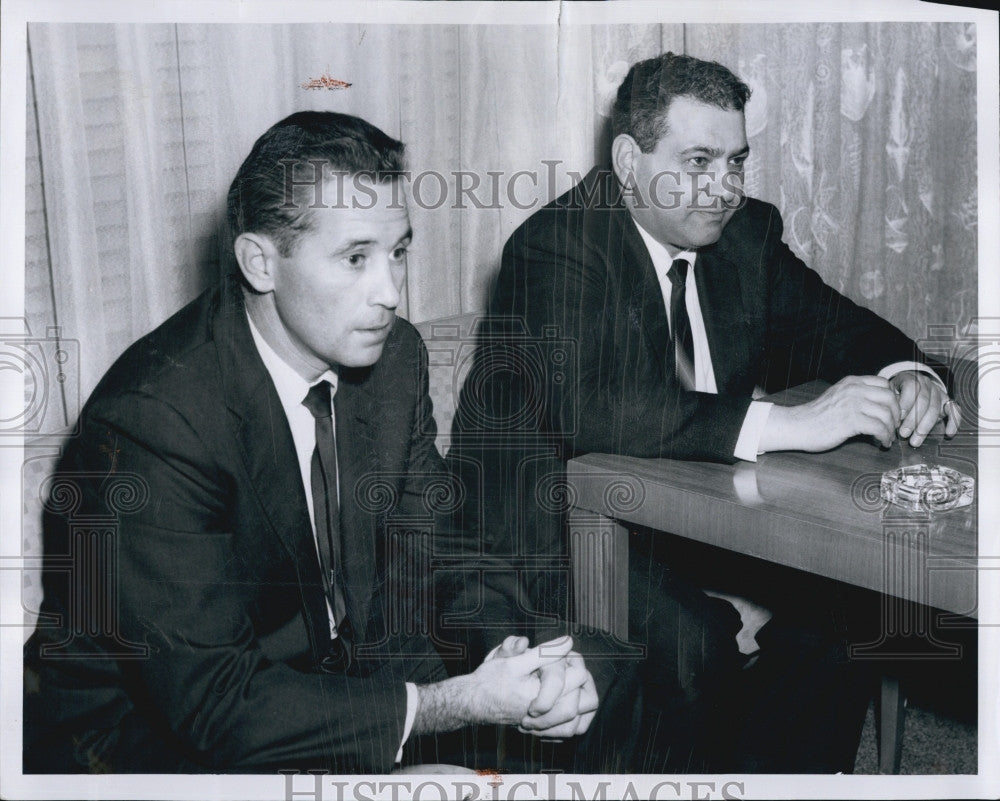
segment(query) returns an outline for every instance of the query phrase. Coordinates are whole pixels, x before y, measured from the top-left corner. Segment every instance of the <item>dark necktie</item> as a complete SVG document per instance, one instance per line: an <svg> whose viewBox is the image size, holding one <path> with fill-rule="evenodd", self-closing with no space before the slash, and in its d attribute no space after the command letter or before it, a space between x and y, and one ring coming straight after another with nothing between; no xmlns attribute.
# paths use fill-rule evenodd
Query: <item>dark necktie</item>
<svg viewBox="0 0 1000 801"><path fill-rule="evenodd" d="M693 341L690 322L686 307L686 280L689 264L685 259L676 259L672 263L668 276L672 284L670 307L672 336L674 345L675 367L675 374L678 380L686 390L695 390L695 382Z"/></svg>
<svg viewBox="0 0 1000 801"><path fill-rule="evenodd" d="M346 606L339 579L340 543L337 465L335 436L332 418L331 385L326 381L322 381L310 388L303 403L315 418L315 431L316 443L311 462L311 489L314 507L314 518L324 589L339 631L343 635Z"/></svg>

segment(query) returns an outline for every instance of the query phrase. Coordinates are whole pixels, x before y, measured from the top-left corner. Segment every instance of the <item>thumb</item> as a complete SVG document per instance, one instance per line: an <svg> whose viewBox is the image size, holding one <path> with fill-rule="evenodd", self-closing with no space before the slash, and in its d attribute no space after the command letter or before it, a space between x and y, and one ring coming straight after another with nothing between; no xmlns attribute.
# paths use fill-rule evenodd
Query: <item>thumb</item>
<svg viewBox="0 0 1000 801"><path fill-rule="evenodd" d="M891 383L898 391L899 396L898 400L901 413L904 416L912 408L915 401L918 390L918 385L916 381L899 377Z"/></svg>
<svg viewBox="0 0 1000 801"><path fill-rule="evenodd" d="M561 658L566 656L573 650L574 643L571 635L564 635L539 644L537 648L541 656L547 658Z"/></svg>
<svg viewBox="0 0 1000 801"><path fill-rule="evenodd" d="M528 646L528 638L514 635L506 637L497 650L496 655L500 657L511 657L526 651Z"/></svg>
<svg viewBox="0 0 1000 801"><path fill-rule="evenodd" d="M571 637L567 636L543 643L509 659L516 664L512 665L519 673L526 674L539 670L543 666L562 659L572 650L573 644Z"/></svg>

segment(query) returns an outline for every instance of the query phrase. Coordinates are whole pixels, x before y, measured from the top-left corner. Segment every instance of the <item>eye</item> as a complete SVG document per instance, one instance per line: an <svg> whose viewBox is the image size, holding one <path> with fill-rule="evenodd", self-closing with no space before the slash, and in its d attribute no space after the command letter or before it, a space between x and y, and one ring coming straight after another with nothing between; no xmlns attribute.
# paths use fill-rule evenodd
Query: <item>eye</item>
<svg viewBox="0 0 1000 801"><path fill-rule="evenodd" d="M364 266L366 257L364 253L351 253L346 258L346 262L352 267L359 268Z"/></svg>
<svg viewBox="0 0 1000 801"><path fill-rule="evenodd" d="M747 156L738 156L731 159L730 163L734 169L742 169L746 160Z"/></svg>
<svg viewBox="0 0 1000 801"><path fill-rule="evenodd" d="M408 250L407 246L401 246L394 249L391 254L391 259L398 262L403 261L406 257Z"/></svg>
<svg viewBox="0 0 1000 801"><path fill-rule="evenodd" d="M700 169L704 169L708 166L709 162L709 158L702 156L696 156L689 159L689 163L695 167Z"/></svg>

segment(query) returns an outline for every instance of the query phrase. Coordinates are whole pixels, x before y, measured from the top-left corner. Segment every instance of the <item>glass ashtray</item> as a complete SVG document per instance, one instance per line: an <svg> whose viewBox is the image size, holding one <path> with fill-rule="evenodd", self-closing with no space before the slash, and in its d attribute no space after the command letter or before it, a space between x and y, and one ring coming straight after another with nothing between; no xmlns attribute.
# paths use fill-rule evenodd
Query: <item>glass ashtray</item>
<svg viewBox="0 0 1000 801"><path fill-rule="evenodd" d="M884 472L881 477L880 494L883 499L911 511L933 512L950 510L970 505L974 499L975 479L951 468L936 465L916 464Z"/></svg>

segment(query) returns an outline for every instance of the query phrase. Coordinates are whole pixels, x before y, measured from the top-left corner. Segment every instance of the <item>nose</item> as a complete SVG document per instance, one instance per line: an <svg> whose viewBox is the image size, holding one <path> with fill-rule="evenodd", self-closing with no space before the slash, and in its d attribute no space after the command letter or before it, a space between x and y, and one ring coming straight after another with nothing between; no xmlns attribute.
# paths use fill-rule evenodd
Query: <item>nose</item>
<svg viewBox="0 0 1000 801"><path fill-rule="evenodd" d="M378 305L390 310L395 310L399 304L401 297L400 292L405 271L405 263L395 267L388 258L383 258L372 272L372 283L369 295L369 303L374 306Z"/></svg>
<svg viewBox="0 0 1000 801"><path fill-rule="evenodd" d="M743 190L743 176L740 171L730 170L723 173L713 187L713 194L720 199L725 208L735 208L739 206L744 195Z"/></svg>

